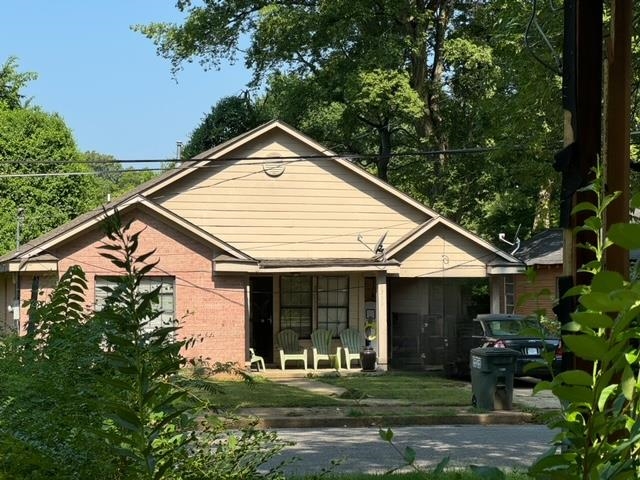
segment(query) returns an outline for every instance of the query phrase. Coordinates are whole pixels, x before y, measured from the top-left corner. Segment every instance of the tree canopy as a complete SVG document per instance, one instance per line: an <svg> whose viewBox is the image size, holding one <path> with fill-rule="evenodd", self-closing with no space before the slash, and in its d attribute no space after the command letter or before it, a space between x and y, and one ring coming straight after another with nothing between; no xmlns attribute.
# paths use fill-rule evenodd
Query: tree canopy
<svg viewBox="0 0 640 480"><path fill-rule="evenodd" d="M79 151L71 132L61 116L55 113L48 113L29 104L22 92L28 82L36 78L36 73L19 73L17 59L11 56L0 70L0 177L0 253L16 248L16 242L23 243L40 235L105 202L108 194L117 195L151 177L151 172L126 172L119 163L104 163L106 156L90 152L85 155Z"/></svg>
<svg viewBox="0 0 640 480"><path fill-rule="evenodd" d="M554 223L557 174L551 169L553 148L559 148L562 137L561 78L553 67L561 45L562 13L553 3L534 6L526 0L380 0L373 2L366 0L253 0L183 1L176 5L187 16L182 24L153 23L133 27L154 42L160 55L170 60L175 75L186 61L198 60L205 68L217 68L223 61L243 59L254 75L253 85L266 85L265 101L272 113L341 153L374 154L373 160L358 160L366 167L374 167L379 176L460 223L490 238L497 231L513 231L523 222L523 231L543 228Z"/></svg>
<svg viewBox="0 0 640 480"><path fill-rule="evenodd" d="M215 146L256 127L270 119L269 115L265 109L253 102L248 95L222 97L211 109L210 113L205 116L200 124L194 130L182 151L182 158L188 159Z"/></svg>

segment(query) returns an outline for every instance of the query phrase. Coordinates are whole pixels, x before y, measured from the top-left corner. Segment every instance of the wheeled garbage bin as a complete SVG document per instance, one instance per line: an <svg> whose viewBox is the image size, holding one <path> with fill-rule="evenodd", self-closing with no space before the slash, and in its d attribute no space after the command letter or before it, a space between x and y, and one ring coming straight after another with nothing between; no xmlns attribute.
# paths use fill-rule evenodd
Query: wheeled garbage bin
<svg viewBox="0 0 640 480"><path fill-rule="evenodd" d="M471 349L470 354L470 366L472 389L472 404L481 410L512 410L514 376L516 359L519 355L518 351L505 348L483 347Z"/></svg>

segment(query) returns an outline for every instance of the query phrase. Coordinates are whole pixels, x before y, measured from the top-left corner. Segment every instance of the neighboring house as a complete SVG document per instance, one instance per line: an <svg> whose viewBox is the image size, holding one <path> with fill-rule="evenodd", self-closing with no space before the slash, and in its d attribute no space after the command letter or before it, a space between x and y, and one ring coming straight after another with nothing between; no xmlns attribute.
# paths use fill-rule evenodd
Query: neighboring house
<svg viewBox="0 0 640 480"><path fill-rule="evenodd" d="M529 298L526 302L515 307L515 313L526 314L531 314L537 311L544 311L547 316L555 319L555 315L552 309L559 297L557 279L563 275L563 258L564 238L563 229L556 228L542 231L523 243L514 255L535 272L534 281L530 281L526 275L515 275L509 278L513 281L514 300L517 304L518 299ZM638 261L640 257L640 251L634 250L628 253L632 264ZM630 221L637 222L640 215L640 211L636 210L632 212ZM512 289L507 279L507 289ZM539 294L544 291L548 294Z"/></svg>
<svg viewBox="0 0 640 480"><path fill-rule="evenodd" d="M532 314L538 311L544 311L547 316L555 318L552 309L556 302L558 297L557 278L563 275L563 229L557 228L543 231L535 235L530 239L522 243L519 249L513 254L518 258L529 268L535 272L533 281L523 274L512 276L507 281L507 290L513 290L513 309L506 308L506 313ZM509 285L509 280L513 281L513 285Z"/></svg>
<svg viewBox="0 0 640 480"><path fill-rule="evenodd" d="M117 208L125 219L133 219L133 229L145 229L141 236L140 253L156 248L157 267L149 274L145 288L161 285L164 320L179 319L183 334L204 339L185 355L244 364L251 346L269 362L277 361L274 340L279 329L293 328L307 345L312 329L327 328L336 333L346 327L362 329L369 320L377 324L377 337L374 342L380 367L444 365L454 360L456 337L471 324L470 281L481 279L490 284L492 312L505 312L505 282L523 267L518 260L437 213L283 123L275 120L201 154L104 207L108 213ZM103 289L119 273L97 250L105 239L101 226L104 209L96 209L0 258L0 303L7 326L19 318L19 329L25 329L26 311L16 307L9 311L18 290L21 302L30 299L33 277L39 278L41 288L50 287L70 265L79 264L88 275L88 306L101 305Z"/></svg>

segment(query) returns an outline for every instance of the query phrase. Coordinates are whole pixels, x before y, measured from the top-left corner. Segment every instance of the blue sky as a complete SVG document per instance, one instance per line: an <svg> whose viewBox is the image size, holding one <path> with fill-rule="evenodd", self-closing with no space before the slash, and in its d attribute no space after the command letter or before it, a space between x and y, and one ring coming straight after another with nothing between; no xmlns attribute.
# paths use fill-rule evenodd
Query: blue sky
<svg viewBox="0 0 640 480"><path fill-rule="evenodd" d="M174 158L176 150L176 141L186 141L190 133L221 97L240 93L251 76L241 63L205 72L197 63L186 65L185 69L177 74L177 84L171 75L169 61L157 56L152 42L129 28L134 24L144 24L156 21L180 22L183 16L175 7L175 0L2 0L0 43L0 64L11 55L18 57L19 71L35 71L39 76L25 92L45 111L59 113L71 129L80 150L93 150L125 160Z"/></svg>

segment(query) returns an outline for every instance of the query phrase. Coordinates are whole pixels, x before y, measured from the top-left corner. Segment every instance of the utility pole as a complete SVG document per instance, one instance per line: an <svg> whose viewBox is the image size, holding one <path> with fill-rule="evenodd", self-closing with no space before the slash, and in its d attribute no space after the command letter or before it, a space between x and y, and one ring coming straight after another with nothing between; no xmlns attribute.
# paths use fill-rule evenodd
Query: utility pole
<svg viewBox="0 0 640 480"><path fill-rule="evenodd" d="M575 308L574 299L563 297L565 292L574 285L591 283L588 274L579 272L580 267L594 259L593 252L577 247L581 243L595 244L595 236L589 232L576 232L576 227L582 225L588 215L587 211L571 215L574 206L584 201L595 203L594 193L579 190L595 180L594 170L597 165L601 149L602 51L603 3L599 0L564 0L563 84L564 138L564 149L556 154L554 167L562 173L560 224L564 232L563 265L563 276L558 279L558 289L561 301L555 310L561 323L566 325L570 320L570 314ZM575 359L566 356L563 368L575 368Z"/></svg>
<svg viewBox="0 0 640 480"><path fill-rule="evenodd" d="M20 332L20 322L21 300L21 288L20 269L18 268L15 279L15 298L12 307L13 321L17 332ZM21 230L24 220L24 208L20 207L17 209L16 222L16 250L19 249L21 242Z"/></svg>
<svg viewBox="0 0 640 480"><path fill-rule="evenodd" d="M590 283L590 275L577 270L594 258L592 252L576 246L581 243L595 243L595 236L589 232L575 232L575 227L581 226L590 213L584 212L571 215L572 206L584 201L595 203L595 193L577 191L593 182L601 151L603 42L603 2L599 0L564 0L563 86L564 138L565 149L555 155L555 168L562 172L561 225L564 230L564 272L558 283L561 300L556 312L561 323L567 323L575 306L573 300L561 298L572 285ZM605 178L606 193L621 191L620 198L611 204L606 214L605 229L614 223L625 222L629 220L629 169L631 37L632 0L612 0L611 38L608 42L605 130L607 140ZM629 267L628 252L620 248L609 248L604 262L607 269L617 271L628 279ZM565 368L587 368L582 363L568 357Z"/></svg>
<svg viewBox="0 0 640 480"><path fill-rule="evenodd" d="M606 214L606 229L616 223L629 222L630 135L631 61L631 43L633 10L631 0L613 0L612 6L611 32L607 44L607 81L605 126L606 124L606 181L607 193L619 191L620 195L608 208ZM625 279L629 279L629 251L615 245L607 250L605 263L608 270L619 272Z"/></svg>

